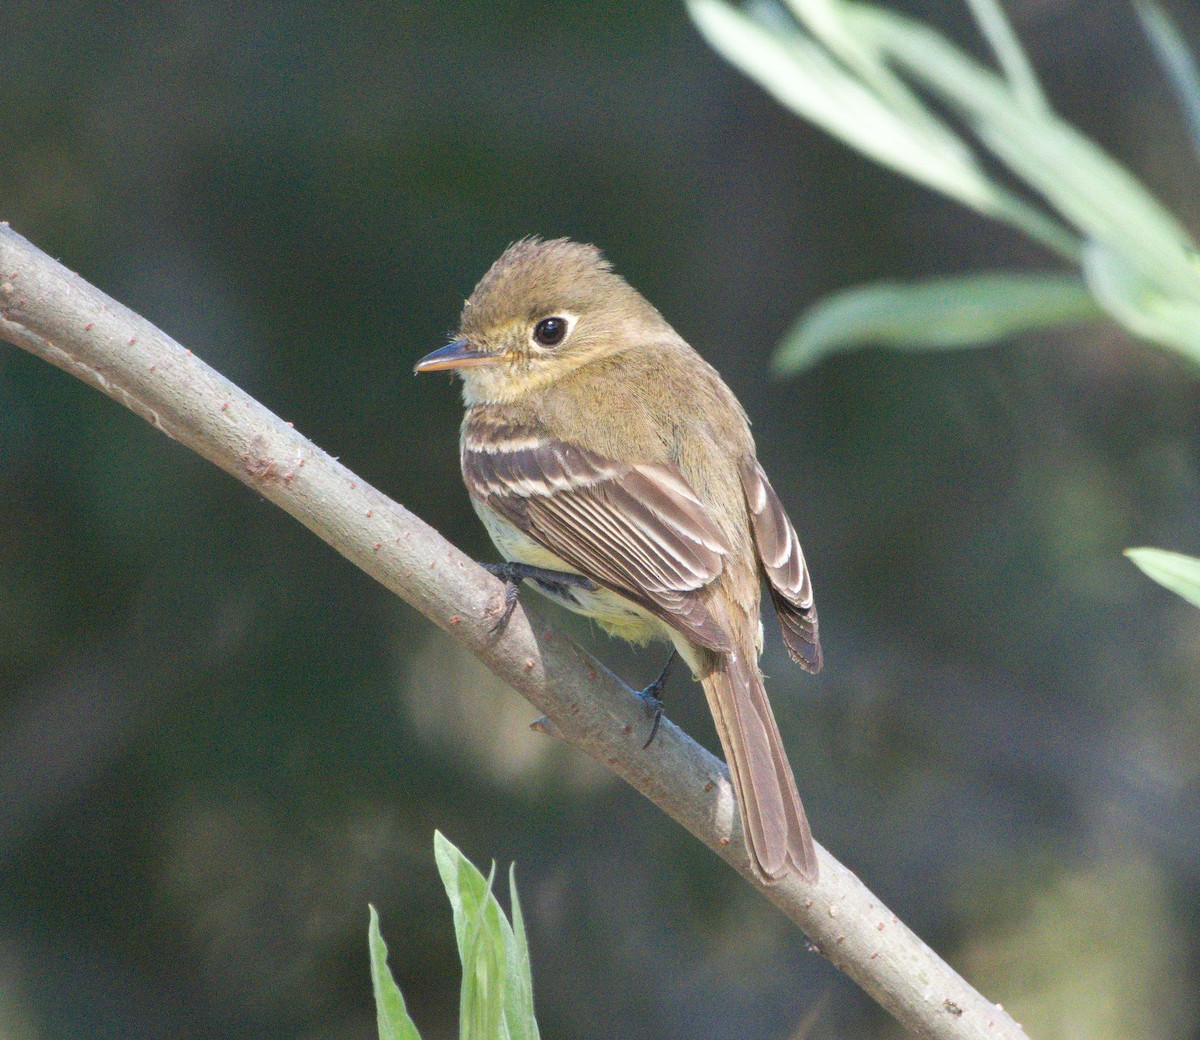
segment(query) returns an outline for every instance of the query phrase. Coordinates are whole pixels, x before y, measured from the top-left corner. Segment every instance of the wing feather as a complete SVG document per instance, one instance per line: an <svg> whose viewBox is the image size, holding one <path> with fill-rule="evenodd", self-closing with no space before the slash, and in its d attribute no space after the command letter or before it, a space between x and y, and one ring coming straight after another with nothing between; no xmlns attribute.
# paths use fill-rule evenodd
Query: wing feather
<svg viewBox="0 0 1200 1040"><path fill-rule="evenodd" d="M524 426L470 423L464 430L461 459L463 472L469 491L539 544L593 580L637 604L703 646L724 653L730 649L729 638L714 621L697 593L721 574L725 556L731 551L726 539L682 476L670 466L621 463L570 443L552 439Z"/></svg>
<svg viewBox="0 0 1200 1040"><path fill-rule="evenodd" d="M819 641L818 622L811 581L798 539L779 499L758 462L751 456L740 463L740 475L749 511L755 542L789 654L805 670L816 672L821 668L823 656Z"/></svg>

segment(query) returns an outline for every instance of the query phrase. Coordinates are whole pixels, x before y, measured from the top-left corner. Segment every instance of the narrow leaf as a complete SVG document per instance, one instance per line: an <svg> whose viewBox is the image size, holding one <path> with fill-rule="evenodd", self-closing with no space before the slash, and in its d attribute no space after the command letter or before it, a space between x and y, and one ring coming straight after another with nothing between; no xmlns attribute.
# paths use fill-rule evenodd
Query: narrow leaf
<svg viewBox="0 0 1200 1040"><path fill-rule="evenodd" d="M1086 236L1125 256L1167 295L1200 301L1200 275L1190 259L1194 249L1186 231L1123 166L1067 123L1048 112L1040 114L1017 105L1006 83L937 33L920 23L888 11L864 5L852 8L859 30L871 36L906 72L962 115L982 141Z"/></svg>
<svg viewBox="0 0 1200 1040"><path fill-rule="evenodd" d="M369 906L369 942L372 982L376 1006L378 1031L380 1040L420 1040L419 1034L406 1009L405 1001L387 965L387 948L380 931L378 914L373 906Z"/></svg>
<svg viewBox="0 0 1200 1040"><path fill-rule="evenodd" d="M867 39L856 32L846 16L846 0L786 0L792 12L813 36L896 115L909 125L937 135L946 135L946 130L938 119L916 95L893 71ZM761 4L752 8L761 23L767 9Z"/></svg>
<svg viewBox="0 0 1200 1040"><path fill-rule="evenodd" d="M539 1034L534 1015L529 957L519 907L513 886L514 922L520 926L519 938L491 890L494 871L486 878L439 832L435 832L435 856L440 874L452 906L463 976L460 998L460 1037L464 1040L538 1040Z"/></svg>
<svg viewBox="0 0 1200 1040"><path fill-rule="evenodd" d="M1000 65L1015 97L1026 109L1037 112L1047 111L1049 107L1033 69L998 1L994 0L967 0L972 12Z"/></svg>
<svg viewBox="0 0 1200 1040"><path fill-rule="evenodd" d="M820 42L775 16L772 8L751 7L752 17L722 0L687 0L689 14L714 49L793 111L867 156L989 217L1013 226L1070 262L1079 261L1079 238L1045 211L989 178L979 163L972 147L929 109L894 73L886 57L886 35L863 32L861 7L836 0L787 0Z"/></svg>
<svg viewBox="0 0 1200 1040"><path fill-rule="evenodd" d="M486 889L486 883L483 877L452 843L436 830L434 840L436 864L452 908L456 938L459 952L460 963L465 963L466 954L465 941Z"/></svg>
<svg viewBox="0 0 1200 1040"><path fill-rule="evenodd" d="M1174 552L1153 548L1133 548L1125 550L1125 555L1150 578L1169 590L1179 595L1194 605L1200 606L1200 559Z"/></svg>
<svg viewBox="0 0 1200 1040"><path fill-rule="evenodd" d="M509 1028L514 1040L540 1040L534 1012L531 963L515 877L515 864L510 869L509 881L513 942L509 960L509 998L507 1006L509 1013Z"/></svg>
<svg viewBox="0 0 1200 1040"><path fill-rule="evenodd" d="M951 350L985 345L1020 333L1065 322L1093 319L1104 315L1078 277L1069 275L1030 275L987 273L955 278L944 278L915 283L887 282L845 290L818 303L798 320L779 348L774 361L777 373L793 373L810 365L827 354L873 344L901 350Z"/></svg>
<svg viewBox="0 0 1200 1040"><path fill-rule="evenodd" d="M1200 364L1200 303L1167 295L1132 264L1128 258L1098 243L1090 242L1085 247L1083 269L1088 286L1097 302L1117 321L1133 334L1155 343L1173 348L1193 364Z"/></svg>
<svg viewBox="0 0 1200 1040"><path fill-rule="evenodd" d="M495 868L485 881L484 895L468 923L464 941L463 979L460 997L460 1040L511 1040L506 1014L507 976L506 944L504 932L508 925L490 890ZM461 862L475 874L479 872L463 857Z"/></svg>
<svg viewBox="0 0 1200 1040"><path fill-rule="evenodd" d="M717 52L775 96L784 105L866 155L971 206L991 210L996 190L965 144L931 115L918 121L892 108L870 87L809 36L799 30L752 19L723 0L688 0L688 9L694 23Z"/></svg>
<svg viewBox="0 0 1200 1040"><path fill-rule="evenodd" d="M1195 150L1200 151L1200 66L1175 26L1158 5L1148 0L1136 0L1135 9L1150 41L1169 78L1183 108Z"/></svg>
<svg viewBox="0 0 1200 1040"><path fill-rule="evenodd" d="M500 964L496 960L491 930L496 924L488 916L490 880L485 878L447 838L435 831L435 860L453 910L456 937L463 973L460 1001L460 1037L464 1040L499 1040L505 1031L502 1005L503 983L503 944L501 940Z"/></svg>

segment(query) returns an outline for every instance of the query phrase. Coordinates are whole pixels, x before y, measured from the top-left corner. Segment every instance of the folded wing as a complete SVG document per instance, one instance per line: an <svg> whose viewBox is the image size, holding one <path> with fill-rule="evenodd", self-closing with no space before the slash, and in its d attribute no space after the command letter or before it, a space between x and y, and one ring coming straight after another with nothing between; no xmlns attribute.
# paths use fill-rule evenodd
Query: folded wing
<svg viewBox="0 0 1200 1040"><path fill-rule="evenodd" d="M818 623L811 582L798 538L777 496L757 460L749 456L740 463L740 475L746 498L756 545L789 654L805 671L816 672L822 667L822 655L818 633Z"/></svg>
<svg viewBox="0 0 1200 1040"><path fill-rule="evenodd" d="M723 653L730 649L729 639L713 619L696 593L720 575L729 544L680 474L671 466L622 463L569 443L515 425L476 427L468 425L462 444L462 471L470 492L570 566L635 603L702 646Z"/></svg>

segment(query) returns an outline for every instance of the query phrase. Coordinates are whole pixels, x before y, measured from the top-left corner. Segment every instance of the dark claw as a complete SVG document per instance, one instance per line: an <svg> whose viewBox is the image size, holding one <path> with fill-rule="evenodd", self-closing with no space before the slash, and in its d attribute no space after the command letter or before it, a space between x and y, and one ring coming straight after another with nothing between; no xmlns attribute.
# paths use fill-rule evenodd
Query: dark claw
<svg viewBox="0 0 1200 1040"><path fill-rule="evenodd" d="M512 561L502 563L485 563L480 565L505 583L504 611L490 631L494 633L504 628L515 610L518 601L520 586L527 579L590 590L594 590L596 586L591 580L582 575L556 571Z"/></svg>
<svg viewBox="0 0 1200 1040"><path fill-rule="evenodd" d="M664 714L664 707L661 696L678 653L674 648L664 667L657 678L642 690L639 694L645 699L647 708L653 713L653 721L650 734L642 749L648 748L657 734Z"/></svg>
<svg viewBox="0 0 1200 1040"><path fill-rule="evenodd" d="M497 632L506 626L516 608L519 598L521 579L506 580L504 596L504 610L494 625L490 629L491 634Z"/></svg>
<svg viewBox="0 0 1200 1040"><path fill-rule="evenodd" d="M662 701L648 695L643 691L643 696L645 696L648 709L653 712L653 722L649 736L643 746L643 750L647 749L653 742L660 726L661 721L664 715L664 707Z"/></svg>
<svg viewBox="0 0 1200 1040"><path fill-rule="evenodd" d="M673 649L658 677L642 691L643 695L653 699L659 699L665 687L674 664L678 656L678 651Z"/></svg>

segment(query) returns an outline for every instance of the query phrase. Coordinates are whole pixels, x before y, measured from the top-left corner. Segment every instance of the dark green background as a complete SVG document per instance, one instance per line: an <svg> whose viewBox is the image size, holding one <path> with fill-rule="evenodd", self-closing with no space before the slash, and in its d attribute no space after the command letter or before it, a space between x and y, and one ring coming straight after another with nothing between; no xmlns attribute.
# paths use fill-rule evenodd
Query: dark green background
<svg viewBox="0 0 1200 1040"><path fill-rule="evenodd" d="M454 327L463 297L507 242L529 233L593 240L728 379L754 419L761 457L800 529L816 581L828 666L814 679L789 666L772 625L763 665L817 836L937 949L1038 1036L1187 1038L1198 1030L1194 973L1200 890L1200 614L1144 579L1120 554L1137 543L1200 552L1200 398L1195 371L1103 324L962 355L840 357L795 381L772 382L766 362L794 315L829 291L865 280L1054 264L1026 243L870 165L784 111L710 52L677 4L58 4L6 8L0 33L0 218L171 334L478 558L493 558L457 477L458 389L410 368ZM367 901L379 906L396 973L426 1040L456 1035L458 973L450 916L432 861L435 826L480 863L515 860L529 923L542 1034L552 1038L891 1037L896 1028L715 858L597 766L525 728L534 713L431 627L279 511L110 401L21 351L0 344L0 1036L32 1038L368 1038L374 1029L366 960ZM1200 169L1128 5L1112 0L1007 3L1059 110L1124 159L1191 226L1198 224ZM714 746L700 689L679 678L667 695L670 716ZM660 662L564 621L634 682L646 682ZM965 43L975 41L960 5L907 4ZM1169 5L1190 40L1200 40L1194 7Z"/></svg>

